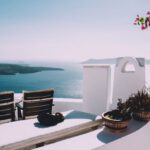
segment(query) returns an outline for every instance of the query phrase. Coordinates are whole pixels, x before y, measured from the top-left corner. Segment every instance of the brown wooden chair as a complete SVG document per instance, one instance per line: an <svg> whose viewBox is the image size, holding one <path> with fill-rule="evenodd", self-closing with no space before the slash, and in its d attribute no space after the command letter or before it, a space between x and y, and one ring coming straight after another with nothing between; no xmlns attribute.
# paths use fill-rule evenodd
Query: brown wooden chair
<svg viewBox="0 0 150 150"><path fill-rule="evenodd" d="M39 113L44 112L49 112L51 115L52 111L53 101L54 90L52 89L47 89L49 90L33 91L29 91L23 92L23 97L22 106L20 102L15 104L18 109L18 119L26 119L26 117L37 116Z"/></svg>
<svg viewBox="0 0 150 150"><path fill-rule="evenodd" d="M15 115L14 100L14 92L0 92L0 122L3 122L4 120L8 120L8 119L12 121L15 121Z"/></svg>

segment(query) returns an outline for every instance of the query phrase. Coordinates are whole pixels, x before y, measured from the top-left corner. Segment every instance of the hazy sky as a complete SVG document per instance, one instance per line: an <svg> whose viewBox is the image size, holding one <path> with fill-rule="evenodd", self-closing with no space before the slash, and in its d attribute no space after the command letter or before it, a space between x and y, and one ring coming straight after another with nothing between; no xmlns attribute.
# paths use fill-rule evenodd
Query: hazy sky
<svg viewBox="0 0 150 150"><path fill-rule="evenodd" d="M150 29L144 31L140 31L140 27L132 25L137 14L144 15L150 8L150 0L0 0L0 60L20 60L24 61L29 60L44 60L48 61L55 60L68 60L79 61L91 58L100 58L124 56L137 56L150 58Z"/></svg>

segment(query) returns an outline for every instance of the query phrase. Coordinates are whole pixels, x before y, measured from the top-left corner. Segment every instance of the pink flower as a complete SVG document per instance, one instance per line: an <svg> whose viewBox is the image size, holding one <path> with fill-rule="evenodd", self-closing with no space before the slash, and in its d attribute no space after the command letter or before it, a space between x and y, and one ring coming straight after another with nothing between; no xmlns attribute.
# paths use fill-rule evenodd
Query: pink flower
<svg viewBox="0 0 150 150"><path fill-rule="evenodd" d="M150 15L150 11L149 12L148 10L147 15Z"/></svg>
<svg viewBox="0 0 150 150"><path fill-rule="evenodd" d="M136 17L135 22L140 20L138 19L140 18L137 18Z"/></svg>
<svg viewBox="0 0 150 150"><path fill-rule="evenodd" d="M146 26L142 25L141 28L142 30L146 29Z"/></svg>
<svg viewBox="0 0 150 150"><path fill-rule="evenodd" d="M147 15L145 16L140 17L138 14L135 19L133 24L135 25L139 25L141 28L141 30L144 30L148 28L149 26L150 28L150 11L147 11Z"/></svg>

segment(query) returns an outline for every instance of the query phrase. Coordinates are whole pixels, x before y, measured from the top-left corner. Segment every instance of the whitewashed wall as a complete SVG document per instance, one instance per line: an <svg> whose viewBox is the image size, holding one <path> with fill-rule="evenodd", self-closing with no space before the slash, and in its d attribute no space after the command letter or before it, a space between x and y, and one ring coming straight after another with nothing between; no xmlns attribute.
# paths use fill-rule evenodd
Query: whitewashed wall
<svg viewBox="0 0 150 150"><path fill-rule="evenodd" d="M112 108L115 108L118 98L122 98L124 100L128 98L131 94L136 92L144 87L145 83L145 62L144 58L139 58L126 57L122 58L118 58L114 73L113 93L112 104Z"/></svg>
<svg viewBox="0 0 150 150"><path fill-rule="evenodd" d="M106 111L107 107L108 100L110 92L109 86L110 82L110 72L111 70L109 65L108 65L88 64L83 66L83 108L85 112L88 112L99 115L100 114L105 111Z"/></svg>
<svg viewBox="0 0 150 150"><path fill-rule="evenodd" d="M83 111L83 100L82 99L78 99L64 98L54 98L54 105L52 109L53 113L59 112L63 112L69 110L76 110Z"/></svg>

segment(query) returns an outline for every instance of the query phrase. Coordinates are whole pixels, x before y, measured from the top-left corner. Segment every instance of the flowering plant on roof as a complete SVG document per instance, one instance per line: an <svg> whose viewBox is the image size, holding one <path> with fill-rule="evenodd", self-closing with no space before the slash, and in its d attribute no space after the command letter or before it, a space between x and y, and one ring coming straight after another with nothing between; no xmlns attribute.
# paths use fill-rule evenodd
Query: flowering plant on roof
<svg viewBox="0 0 150 150"><path fill-rule="evenodd" d="M138 14L134 22L134 25L138 25L141 26L142 31L143 30L148 28L149 26L150 28L150 12L149 10L146 14L146 16L142 17L141 18Z"/></svg>

